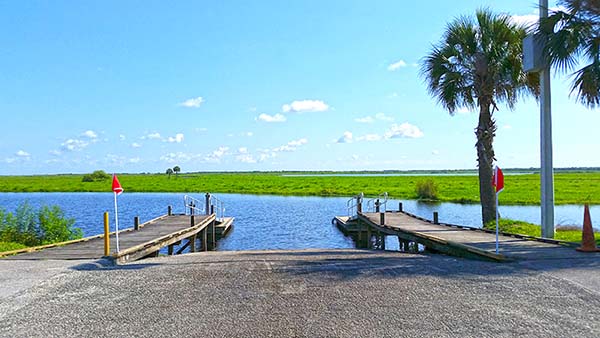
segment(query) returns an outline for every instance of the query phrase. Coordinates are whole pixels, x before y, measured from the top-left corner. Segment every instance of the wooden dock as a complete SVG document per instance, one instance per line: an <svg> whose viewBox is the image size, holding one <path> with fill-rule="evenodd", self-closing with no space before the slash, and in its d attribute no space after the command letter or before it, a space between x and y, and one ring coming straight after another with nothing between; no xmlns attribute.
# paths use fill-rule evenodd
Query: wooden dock
<svg viewBox="0 0 600 338"><path fill-rule="evenodd" d="M213 250L216 246L216 241L225 236L232 226L233 218L223 217L217 221L215 213L208 215L164 215L137 226L137 230L133 228L120 231L119 236L120 252L114 252L116 245L115 233L110 234L110 247L113 252L109 257L117 263L123 263L133 261L150 256L157 256L161 249L167 247L169 254L178 254L189 248L190 252ZM104 258L104 235L98 235L77 240L34 248L30 248L3 253L4 259L13 260L44 260L53 259L62 260L95 259Z"/></svg>
<svg viewBox="0 0 600 338"><path fill-rule="evenodd" d="M495 232L479 228L440 223L429 220L401 211L388 211L384 212L358 212L353 217L343 216L334 217L334 221L345 234L352 235L359 247L385 249L385 236L397 236L401 251L418 251L418 243L430 251L443 253L456 256L495 261L505 261L531 258L531 257L552 259L558 252L557 247L571 246L573 243L527 236L501 233L499 237L499 254L495 253Z"/></svg>

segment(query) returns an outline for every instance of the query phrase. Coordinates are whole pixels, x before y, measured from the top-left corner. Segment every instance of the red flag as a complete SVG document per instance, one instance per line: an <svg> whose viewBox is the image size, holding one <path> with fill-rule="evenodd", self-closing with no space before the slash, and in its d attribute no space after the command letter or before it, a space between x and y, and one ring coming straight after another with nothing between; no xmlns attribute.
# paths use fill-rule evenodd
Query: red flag
<svg viewBox="0 0 600 338"><path fill-rule="evenodd" d="M504 178L502 170L497 166L496 166L494 171L492 180L492 184L495 188L497 194L501 192L503 190L504 186Z"/></svg>
<svg viewBox="0 0 600 338"><path fill-rule="evenodd" d="M113 173L112 188L113 192L117 194L118 195L120 195L124 190L121 186L121 185L116 175L114 174Z"/></svg>

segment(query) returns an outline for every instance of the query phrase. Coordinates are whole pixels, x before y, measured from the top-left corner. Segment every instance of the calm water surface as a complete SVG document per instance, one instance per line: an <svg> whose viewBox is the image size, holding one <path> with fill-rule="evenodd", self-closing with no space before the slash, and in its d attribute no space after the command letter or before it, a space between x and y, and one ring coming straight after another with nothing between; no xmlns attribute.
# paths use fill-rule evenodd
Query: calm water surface
<svg viewBox="0 0 600 338"><path fill-rule="evenodd" d="M225 204L225 215L235 217L234 227L227 237L218 242L218 250L302 249L309 248L351 248L355 245L350 238L345 236L330 222L335 215L346 215L346 198L262 196L231 194L216 194ZM111 229L114 229L113 193L0 193L0 207L13 212L19 204L25 201L35 207L43 205L58 205L68 217L75 219L75 226L81 228L86 236L103 233L102 213L106 211L110 213ZM125 193L119 196L119 220L120 228L128 228L133 226L133 218L138 215L143 222L167 213L167 205L173 206L174 213L184 213L183 194L177 193ZM431 219L433 211L438 211L440 222L477 226L481 221L480 205L465 205L449 203L433 204L426 204L413 201L402 201L404 210ZM538 206L500 206L499 210L503 217L540 224L540 212ZM583 217L583 207L574 205L556 206L555 219L557 224L566 225L581 225ZM591 210L593 223L600 215L600 206L593 206ZM388 209L397 210L399 201L389 201ZM203 194L196 194L196 198L203 199Z"/></svg>

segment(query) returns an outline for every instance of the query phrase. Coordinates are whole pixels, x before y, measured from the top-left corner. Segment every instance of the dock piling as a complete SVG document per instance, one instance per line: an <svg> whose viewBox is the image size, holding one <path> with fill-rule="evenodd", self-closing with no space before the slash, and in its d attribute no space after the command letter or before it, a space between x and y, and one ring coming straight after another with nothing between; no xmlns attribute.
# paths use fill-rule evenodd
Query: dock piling
<svg viewBox="0 0 600 338"><path fill-rule="evenodd" d="M191 253L195 253L196 251L196 241L197 237L196 235L192 235L189 240L191 245L190 246L190 251Z"/></svg>
<svg viewBox="0 0 600 338"><path fill-rule="evenodd" d="M170 204L167 209L168 209L167 212L168 210L167 214L168 216L172 216L172 207Z"/></svg>
<svg viewBox="0 0 600 338"><path fill-rule="evenodd" d="M403 203L401 202L399 202L399 212L403 212Z"/></svg>
<svg viewBox="0 0 600 338"><path fill-rule="evenodd" d="M210 201L211 197L210 193L206 193L205 198L205 211L206 215L210 215L210 205L211 205Z"/></svg>
<svg viewBox="0 0 600 338"><path fill-rule="evenodd" d="M139 230L139 225L140 223L139 216L135 216L134 219L134 230L137 231Z"/></svg>
<svg viewBox="0 0 600 338"><path fill-rule="evenodd" d="M207 230L206 228L201 231L202 251L208 251L207 240Z"/></svg>
<svg viewBox="0 0 600 338"><path fill-rule="evenodd" d="M110 254L110 237L109 221L109 217L108 212L104 212L104 256L109 256Z"/></svg>
<svg viewBox="0 0 600 338"><path fill-rule="evenodd" d="M439 224L438 216L438 212L436 211L434 212L433 213L433 223L435 224Z"/></svg>

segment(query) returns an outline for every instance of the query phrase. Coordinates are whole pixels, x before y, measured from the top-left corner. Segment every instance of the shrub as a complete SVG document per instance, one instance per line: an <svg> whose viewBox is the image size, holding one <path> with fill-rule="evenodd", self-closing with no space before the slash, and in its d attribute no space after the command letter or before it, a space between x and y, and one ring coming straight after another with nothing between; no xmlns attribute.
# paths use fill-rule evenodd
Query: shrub
<svg viewBox="0 0 600 338"><path fill-rule="evenodd" d="M0 209L0 242L11 242L31 246L60 242L80 238L83 236L82 231L78 228L73 228L74 219L66 218L63 211L57 206L50 207L44 206L37 211L26 202L19 206L14 214Z"/></svg>
<svg viewBox="0 0 600 338"><path fill-rule="evenodd" d="M102 170L97 170L93 172L94 173L84 175L82 179L82 182L89 182L102 181L107 180L111 178L111 176Z"/></svg>
<svg viewBox="0 0 600 338"><path fill-rule="evenodd" d="M438 200L438 193L437 184L431 179L417 181L415 190L417 195L417 199Z"/></svg>

